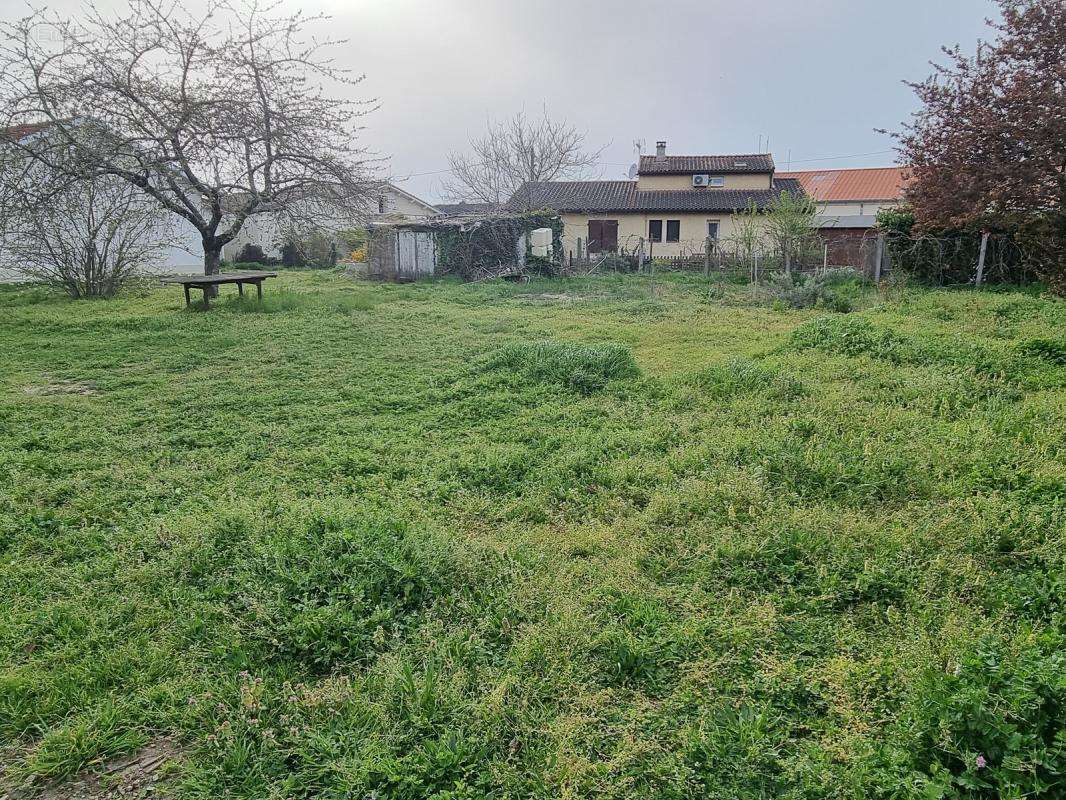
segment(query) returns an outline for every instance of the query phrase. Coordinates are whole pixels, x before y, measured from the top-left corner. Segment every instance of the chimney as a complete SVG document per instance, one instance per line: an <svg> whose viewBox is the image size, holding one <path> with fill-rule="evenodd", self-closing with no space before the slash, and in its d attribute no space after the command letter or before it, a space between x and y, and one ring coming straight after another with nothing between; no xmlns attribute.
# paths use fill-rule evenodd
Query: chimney
<svg viewBox="0 0 1066 800"><path fill-rule="evenodd" d="M666 140L660 140L656 142L656 159L665 159L666 151Z"/></svg>

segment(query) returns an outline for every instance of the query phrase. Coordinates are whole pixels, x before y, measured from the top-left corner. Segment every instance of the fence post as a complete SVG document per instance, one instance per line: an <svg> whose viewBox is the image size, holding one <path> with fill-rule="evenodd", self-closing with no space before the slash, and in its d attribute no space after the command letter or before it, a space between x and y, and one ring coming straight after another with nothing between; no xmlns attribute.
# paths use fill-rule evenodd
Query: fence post
<svg viewBox="0 0 1066 800"><path fill-rule="evenodd" d="M881 278L882 263L884 252L885 237L884 233L879 233L877 239L876 254L874 268L874 277L875 283L879 283Z"/></svg>
<svg viewBox="0 0 1066 800"><path fill-rule="evenodd" d="M976 276L975 285L978 287L982 286L988 238L990 234L985 230L982 234Z"/></svg>
<svg viewBox="0 0 1066 800"><path fill-rule="evenodd" d="M827 271L828 267L828 242L823 243L823 273Z"/></svg>
<svg viewBox="0 0 1066 800"><path fill-rule="evenodd" d="M711 251L711 240L709 236L705 240L704 265L704 276L709 277L710 273Z"/></svg>

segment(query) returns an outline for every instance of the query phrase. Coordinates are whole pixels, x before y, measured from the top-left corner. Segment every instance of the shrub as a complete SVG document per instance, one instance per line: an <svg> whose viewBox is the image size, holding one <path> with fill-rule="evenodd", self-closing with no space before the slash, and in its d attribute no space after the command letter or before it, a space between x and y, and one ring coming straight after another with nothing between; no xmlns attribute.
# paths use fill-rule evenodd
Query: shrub
<svg viewBox="0 0 1066 800"><path fill-rule="evenodd" d="M266 254L260 245L250 243L246 243L240 250L234 260L234 264L246 264L270 266L276 266L281 263L281 259Z"/></svg>
<svg viewBox="0 0 1066 800"><path fill-rule="evenodd" d="M767 292L774 306L797 309L819 307L836 312L845 313L853 310L852 298L848 294L857 293L861 278L860 274L849 268L835 268L826 272L806 276L797 274L777 273L771 275L767 288Z"/></svg>
<svg viewBox="0 0 1066 800"><path fill-rule="evenodd" d="M336 266L338 259L338 252L337 245L332 237L321 231L312 231L308 233L293 232L288 233L281 248L283 265L291 267L305 267L322 269Z"/></svg>
<svg viewBox="0 0 1066 800"><path fill-rule="evenodd" d="M534 380L559 384L582 393L587 393L604 388L610 380L634 377L640 373L629 349L619 344L611 343L593 345L545 340L540 342L511 344L503 348L492 365L512 370Z"/></svg>

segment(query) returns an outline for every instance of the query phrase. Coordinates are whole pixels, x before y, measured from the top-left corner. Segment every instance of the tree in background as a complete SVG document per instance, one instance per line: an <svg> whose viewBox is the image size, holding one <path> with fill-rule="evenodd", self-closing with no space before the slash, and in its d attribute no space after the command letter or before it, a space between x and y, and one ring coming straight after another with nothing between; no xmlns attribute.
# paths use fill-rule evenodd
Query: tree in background
<svg viewBox="0 0 1066 800"><path fill-rule="evenodd" d="M86 20L73 21L53 12L39 11L17 22L0 27L0 71L5 75L0 94L0 126L46 121L55 135L18 143L26 156L53 170L66 171L71 151L79 168L68 177L117 177L196 229L203 243L205 274L217 273L223 246L235 238L249 216L272 213L289 224L314 224L361 215L371 192L362 151L352 144L365 105L328 96L320 83L355 84L360 80L332 66L321 52L330 42L306 41L305 30L317 17L279 16L253 3L240 9L214 2L199 16L147 0L133 0L128 8L110 17L90 6ZM102 134L87 138L79 135L88 125Z"/></svg>
<svg viewBox="0 0 1066 800"><path fill-rule="evenodd" d="M779 255L784 272L790 275L792 265L810 257L813 252L819 248L818 228L815 223L817 208L813 200L804 193L796 194L782 190L767 206L765 214L764 235Z"/></svg>
<svg viewBox="0 0 1066 800"><path fill-rule="evenodd" d="M1061 291L1066 290L1066 87L1066 7L1061 0L999 0L1003 22L987 23L999 33L994 43L981 43L973 56L964 55L958 46L943 49L949 64L935 66L934 75L921 83L910 83L922 105L898 136L901 162L911 166L913 179L906 190L918 231L995 228L1015 231L1039 259L1038 272Z"/></svg>
<svg viewBox="0 0 1066 800"><path fill-rule="evenodd" d="M485 134L471 141L469 154L451 153L448 158L451 177L444 181L444 194L453 200L488 203L498 207L506 204L523 184L544 181L586 178L605 148L587 150L585 142L585 134L566 122L551 119L546 108L539 119L531 119L520 113L502 123L489 123ZM514 198L522 210L533 210L533 196L524 201L519 197Z"/></svg>
<svg viewBox="0 0 1066 800"><path fill-rule="evenodd" d="M110 297L159 258L172 241L169 215L131 184L111 176L93 174L92 166L79 162L74 151L67 151L60 171L26 159L6 138L0 145L0 251L10 267L29 278L62 289L73 297ZM48 136L47 130L37 134L38 138Z"/></svg>

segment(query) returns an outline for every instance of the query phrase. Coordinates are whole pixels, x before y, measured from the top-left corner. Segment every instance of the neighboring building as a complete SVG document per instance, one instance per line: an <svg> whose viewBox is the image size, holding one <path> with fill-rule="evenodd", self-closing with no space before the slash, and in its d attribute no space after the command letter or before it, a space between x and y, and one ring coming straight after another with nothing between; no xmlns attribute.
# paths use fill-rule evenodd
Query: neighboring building
<svg viewBox="0 0 1066 800"><path fill-rule="evenodd" d="M907 182L907 170L903 167L885 167L881 168L837 169L777 173L778 177L796 179L806 192L817 204L826 227L837 227L868 228L874 226L877 212L882 208L899 205L903 199L903 191Z"/></svg>
<svg viewBox="0 0 1066 800"><path fill-rule="evenodd" d="M371 209L371 222L375 223L388 222L402 222L422 219L438 215L438 209L429 203L403 190L391 183L386 182L381 185L375 200L377 206Z"/></svg>
<svg viewBox="0 0 1066 800"><path fill-rule="evenodd" d="M375 224L412 222L439 215L438 210L432 205L388 182L382 182L372 196L365 220L353 220L331 226L337 229L360 227L367 223ZM246 220L237 237L223 248L223 258L233 262L246 244L258 245L267 256L280 259L284 236L277 215L271 214L252 215Z"/></svg>
<svg viewBox="0 0 1066 800"><path fill-rule="evenodd" d="M493 203L471 202L464 202L445 204L438 203L435 207L442 215L451 216L460 216L469 215L488 214L498 210L498 205Z"/></svg>
<svg viewBox="0 0 1066 800"><path fill-rule="evenodd" d="M666 141L659 141L655 155L641 156L635 180L524 183L507 204L512 210L550 208L560 212L564 223L563 249L574 252L634 251L643 244L645 254L668 257L694 254L704 251L707 239L728 239L733 235L735 214L753 207L761 211L782 192L803 194L798 181L776 177L771 154L677 156L666 154Z"/></svg>
<svg viewBox="0 0 1066 800"><path fill-rule="evenodd" d="M851 265L864 263L870 245L863 242L873 236L872 230L876 224L876 216L879 210L900 205L908 179L907 168L896 167L846 169L834 169L778 173L781 177L796 179L806 192L818 204L819 212L817 219L822 240L827 244L826 259L830 265Z"/></svg>

